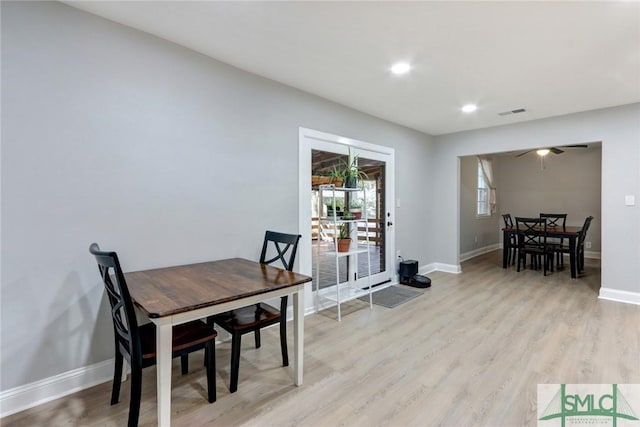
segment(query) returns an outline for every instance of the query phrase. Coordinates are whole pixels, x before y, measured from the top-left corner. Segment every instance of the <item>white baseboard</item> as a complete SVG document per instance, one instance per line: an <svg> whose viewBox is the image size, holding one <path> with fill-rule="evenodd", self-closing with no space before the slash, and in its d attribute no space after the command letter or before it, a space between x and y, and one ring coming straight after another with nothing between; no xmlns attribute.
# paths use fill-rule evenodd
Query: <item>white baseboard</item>
<svg viewBox="0 0 640 427"><path fill-rule="evenodd" d="M460 254L459 258L459 262L462 262L480 255L497 250L502 248L502 244L498 243L490 245L480 248L478 248L468 252Z"/></svg>
<svg viewBox="0 0 640 427"><path fill-rule="evenodd" d="M601 252L591 251L585 251L584 254L585 259L601 259ZM568 260L570 256L567 253L563 254L563 258L566 260Z"/></svg>
<svg viewBox="0 0 640 427"><path fill-rule="evenodd" d="M433 271L440 271L449 273L458 274L462 272L460 265L456 265L440 263L431 263L426 265L419 268L419 274L426 274Z"/></svg>
<svg viewBox="0 0 640 427"><path fill-rule="evenodd" d="M28 384L0 392L0 418L22 411L90 387L112 380L114 369L114 358L106 361L80 368Z"/></svg>
<svg viewBox="0 0 640 427"><path fill-rule="evenodd" d="M632 304L640 305L640 293L636 292L625 291L609 288L601 287L598 298L601 299L614 301Z"/></svg>
<svg viewBox="0 0 640 427"><path fill-rule="evenodd" d="M584 253L584 257L590 259L601 259L601 252L591 251L585 251Z"/></svg>

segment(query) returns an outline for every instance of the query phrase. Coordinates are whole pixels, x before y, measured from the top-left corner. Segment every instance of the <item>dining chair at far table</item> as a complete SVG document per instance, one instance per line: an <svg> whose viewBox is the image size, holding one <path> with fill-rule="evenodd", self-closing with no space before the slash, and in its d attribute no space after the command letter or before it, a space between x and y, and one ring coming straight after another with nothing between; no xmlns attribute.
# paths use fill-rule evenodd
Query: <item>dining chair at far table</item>
<svg viewBox="0 0 640 427"><path fill-rule="evenodd" d="M546 277L548 270L553 272L553 263L554 253L552 248L547 243L547 219L537 218L516 217L515 219L517 234L517 270L519 273L521 264L526 268L526 256L530 254L532 266L537 269L539 259L542 261L543 269L543 273Z"/></svg>
<svg viewBox="0 0 640 427"><path fill-rule="evenodd" d="M547 220L547 227L557 229L566 229L566 221L568 214L564 213L540 213L539 217ZM548 239L548 243L552 246L556 256L556 266L563 266L563 256L562 247L565 243L565 239L562 237L554 237Z"/></svg>
<svg viewBox="0 0 640 427"><path fill-rule="evenodd" d="M516 234L510 232L506 241L503 241L503 245L506 245L507 251L507 265L511 265L515 264L516 258L517 241ZM505 226L505 228L513 229L514 228L512 215L509 213L502 215Z"/></svg>
<svg viewBox="0 0 640 427"><path fill-rule="evenodd" d="M580 230L575 247L576 253L576 269L578 273L582 272L584 269L584 245L587 233L591 223L594 218L593 216L588 216L585 220L581 230ZM564 245L558 249L563 254L565 253L570 254L570 248L568 245Z"/></svg>
<svg viewBox="0 0 640 427"><path fill-rule="evenodd" d="M217 324L232 335L232 344L230 374L230 393L237 392L239 372L241 340L243 335L253 332L255 339L255 347L260 349L261 343L260 329L279 323L280 329L280 340L283 366L289 366L287 343L286 319L288 295L281 297L279 309L263 302L215 315L206 319L209 325ZM301 235L289 234L271 231L266 231L260 257L260 263L269 265L279 260L285 270L292 271Z"/></svg>
<svg viewBox="0 0 640 427"><path fill-rule="evenodd" d="M136 316L133 302L116 252L100 250L99 244L92 243L89 250L95 257L110 304L115 338L115 364L111 400L111 405L118 404L124 358L131 367L131 386L128 426L133 427L138 425L141 395L142 369L156 364L156 328L154 323L139 325ZM215 340L217 333L212 327L198 320L173 327L172 358L181 357L183 375L187 372L187 355L192 352L205 349L205 361L207 376L208 400L211 404L216 400L215 371Z"/></svg>

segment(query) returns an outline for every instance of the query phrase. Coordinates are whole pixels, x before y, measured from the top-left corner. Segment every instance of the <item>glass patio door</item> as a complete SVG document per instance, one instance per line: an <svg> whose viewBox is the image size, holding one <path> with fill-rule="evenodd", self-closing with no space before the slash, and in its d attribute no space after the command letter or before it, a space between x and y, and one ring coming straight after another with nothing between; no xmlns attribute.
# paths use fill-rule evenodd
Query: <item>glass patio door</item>
<svg viewBox="0 0 640 427"><path fill-rule="evenodd" d="M358 155L358 163L359 169L365 172L369 178L363 183L363 188L366 193L366 205L361 208L366 210L367 226L363 223L358 223L358 247L368 246L371 265L371 282L373 286L392 280L395 273L395 261L393 255L394 242L393 213L393 186L391 180L393 176L393 168L388 155L361 149L356 149L351 152ZM357 278L360 284L364 287L368 286L368 269L366 262L358 261ZM368 240L366 235L368 230Z"/></svg>
<svg viewBox="0 0 640 427"><path fill-rule="evenodd" d="M336 202L342 210L359 209L363 211L362 220L357 222L358 248L367 249L370 259L371 282L373 286L393 280L395 273L395 261L393 255L395 248L395 238L393 224L394 211L393 178L393 151L385 152L384 147L377 147L370 144L374 149L324 141L312 141L311 154L309 158L311 176L325 175L347 158L349 148L353 156L358 156L358 168L366 173L368 178L361 183L364 192L344 194L340 193ZM334 230L317 220L327 213L324 206L319 206L319 196L318 186L309 185L311 192L306 194L310 204L311 220L308 224L308 233L312 238L312 252L313 272L309 271L316 278L318 264L320 268L320 288L335 286L335 257L328 254L335 251L333 237ZM363 289L368 286L369 267L366 256L358 256L357 260L351 257L339 259L340 283L354 279ZM322 200L333 197L333 193L325 191ZM302 235L306 234L303 228Z"/></svg>

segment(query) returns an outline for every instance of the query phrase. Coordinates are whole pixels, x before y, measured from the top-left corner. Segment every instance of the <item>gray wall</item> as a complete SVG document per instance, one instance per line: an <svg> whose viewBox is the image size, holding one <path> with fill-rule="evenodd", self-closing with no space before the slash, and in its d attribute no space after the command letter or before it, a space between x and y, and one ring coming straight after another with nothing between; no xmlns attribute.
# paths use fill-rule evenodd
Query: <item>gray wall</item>
<svg viewBox="0 0 640 427"><path fill-rule="evenodd" d="M119 252L125 271L239 256L256 259L265 228L298 232L298 127L306 127L396 148L396 196L403 200L396 216L397 245L403 252L425 262L434 258L432 239L424 225L430 214L433 196L430 178L431 137L375 118L239 70L170 43L57 3L2 2L2 177L1 390L5 390L112 358L112 330L96 266L87 249L92 241Z"/></svg>
<svg viewBox="0 0 640 427"><path fill-rule="evenodd" d="M499 220L501 217L496 213L486 217L477 217L477 205L478 163L477 156L467 156L460 159L460 254L464 256L464 254L493 245L499 242L498 236ZM497 171L494 163L494 179L497 179Z"/></svg>
<svg viewBox="0 0 640 427"><path fill-rule="evenodd" d="M459 199L459 157L464 156L527 149L544 145L554 146L598 141L602 141L601 233L602 287L623 291L639 292L640 262L640 212L637 206L624 206L625 195L634 195L637 201L640 191L640 103L592 111L511 125L438 136L433 153L434 199L440 208L433 210L430 235L438 244L435 255L435 261L450 264L458 263L459 245L458 221Z"/></svg>
<svg viewBox="0 0 640 427"><path fill-rule="evenodd" d="M591 147L584 149L568 149L560 155L549 154L545 160L545 169L541 171L541 163L538 156L533 152L519 158L513 155L497 156L494 161L496 172L499 213L510 213L514 216L536 216L541 212L556 212L568 214L567 225L582 226L586 217L590 215L594 216L587 238L593 245L587 251L600 252L601 246L600 232L601 216L601 147Z"/></svg>

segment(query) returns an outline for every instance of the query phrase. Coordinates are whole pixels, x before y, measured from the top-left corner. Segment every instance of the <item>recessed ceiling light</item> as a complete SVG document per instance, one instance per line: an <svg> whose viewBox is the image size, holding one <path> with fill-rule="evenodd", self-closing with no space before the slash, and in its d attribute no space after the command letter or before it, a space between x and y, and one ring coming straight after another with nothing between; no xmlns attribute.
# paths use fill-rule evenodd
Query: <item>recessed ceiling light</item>
<svg viewBox="0 0 640 427"><path fill-rule="evenodd" d="M395 64L391 67L391 72L394 74L399 75L404 74L410 71L412 66L408 63L404 62L400 62Z"/></svg>
<svg viewBox="0 0 640 427"><path fill-rule="evenodd" d="M473 112L477 110L477 106L474 104L467 104L463 106L461 110L466 113L468 113Z"/></svg>

